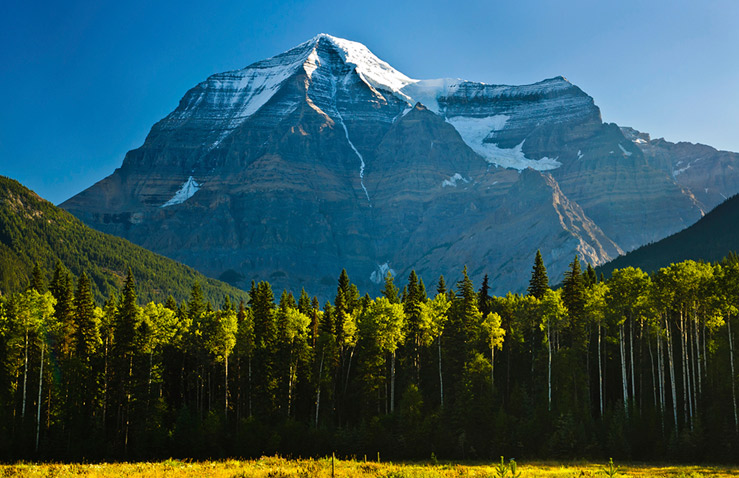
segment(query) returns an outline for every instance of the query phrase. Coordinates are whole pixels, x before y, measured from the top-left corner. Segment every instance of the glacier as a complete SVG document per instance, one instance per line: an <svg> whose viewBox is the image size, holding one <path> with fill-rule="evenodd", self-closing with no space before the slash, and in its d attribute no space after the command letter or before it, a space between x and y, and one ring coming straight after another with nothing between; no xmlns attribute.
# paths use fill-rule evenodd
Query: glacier
<svg viewBox="0 0 739 478"><path fill-rule="evenodd" d="M183 203L190 198L200 189L201 185L196 182L192 175L188 179L175 194L172 198L161 206L159 207L163 208Z"/></svg>

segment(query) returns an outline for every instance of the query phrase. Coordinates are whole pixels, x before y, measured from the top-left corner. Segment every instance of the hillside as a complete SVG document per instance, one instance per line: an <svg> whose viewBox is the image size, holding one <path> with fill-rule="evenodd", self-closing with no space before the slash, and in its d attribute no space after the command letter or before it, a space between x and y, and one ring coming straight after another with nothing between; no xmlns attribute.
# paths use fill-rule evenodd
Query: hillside
<svg viewBox="0 0 739 478"><path fill-rule="evenodd" d="M597 268L598 273L603 272L607 277L615 269L620 269L630 266L637 267L647 272L651 272L668 265L690 259L711 262L719 261L731 252L739 251L739 194L730 198L718 206L693 225L679 232L657 242L643 246L625 255L619 257Z"/></svg>
<svg viewBox="0 0 739 478"><path fill-rule="evenodd" d="M170 293L179 301L187 297L194 281L200 281L205 297L218 303L227 295L236 300L246 299L247 293L221 282L208 278L191 268L135 245L123 239L96 231L86 226L72 215L40 197L14 180L0 176L0 292L5 294L21 290L27 286L35 261L50 274L58 260L78 276L84 271L91 278L96 299L100 301L112 292L121 289L128 266L133 270L140 301L163 301Z"/></svg>

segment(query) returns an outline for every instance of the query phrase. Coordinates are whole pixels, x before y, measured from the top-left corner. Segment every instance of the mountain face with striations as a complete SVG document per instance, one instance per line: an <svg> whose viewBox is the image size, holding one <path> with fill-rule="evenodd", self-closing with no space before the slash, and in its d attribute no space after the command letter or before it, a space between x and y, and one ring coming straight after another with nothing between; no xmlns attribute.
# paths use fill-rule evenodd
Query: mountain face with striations
<svg viewBox="0 0 739 478"><path fill-rule="evenodd" d="M536 249L540 249L552 278L560 276L575 255L595 265L690 226L725 197L739 192L739 155L700 145L667 143L631 129L603 123L593 99L561 76L525 86L500 86L454 79L418 80L409 78L372 54L364 45L322 34L284 53L239 70L213 75L187 92L173 112L153 126L143 146L127 154L119 170L61 205L88 224L183 262L203 272L245 286L251 280L269 280L276 287L331 296L342 267L363 291L375 291L387 270L405 277L413 267L429 283L443 273L453 280L466 263L474 281L489 273L493 292L522 291L526 287Z"/></svg>

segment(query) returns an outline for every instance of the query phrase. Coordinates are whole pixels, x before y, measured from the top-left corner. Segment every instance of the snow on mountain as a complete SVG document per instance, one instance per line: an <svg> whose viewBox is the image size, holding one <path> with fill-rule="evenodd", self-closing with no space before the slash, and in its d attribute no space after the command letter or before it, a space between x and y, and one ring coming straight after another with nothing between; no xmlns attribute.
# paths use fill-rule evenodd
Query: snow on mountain
<svg viewBox="0 0 739 478"><path fill-rule="evenodd" d="M457 79L443 79L421 80L410 78L376 56L363 44L320 33L313 38L277 56L254 63L243 69L213 75L189 92L176 110L165 119L163 129L176 129L186 121L202 121L211 125L202 142L208 152L219 147L225 138L268 103L289 79L302 72L317 86L321 83L332 84L329 92L319 86L309 89L308 96L312 105L344 124L336 105L337 81L345 86L351 77L326 78L336 74L335 54L364 82L374 95L385 102L388 93L411 106L420 103L452 124L471 148L489 162L498 166L519 169L530 167L539 170L556 169L561 163L549 158L527 158L518 147L499 147L495 140L489 137L492 132L502 130L507 125L501 118L510 118L510 114L493 114L489 111L459 111L450 105L456 101L475 102L500 98L508 100L553 96L573 87L566 79L559 77L525 86L490 85ZM283 116L298 107L296 102L281 104ZM549 111L537 112L535 107L534 115L545 114Z"/></svg>
<svg viewBox="0 0 739 478"><path fill-rule="evenodd" d="M200 189L201 185L196 182L191 175L186 182L182 186L175 194L172 198L161 206L159 207L163 208L183 203L190 198Z"/></svg>
<svg viewBox="0 0 739 478"><path fill-rule="evenodd" d="M494 165L521 170L528 168L543 171L554 169L562 165L555 159L544 157L537 160L526 158L522 150L523 145L525 140L513 148L506 149L500 148L495 144L486 140L492 132L503 129L509 117L504 115L497 115L481 118L457 116L450 118L446 121L453 125L465 142L476 152L482 156L485 160Z"/></svg>

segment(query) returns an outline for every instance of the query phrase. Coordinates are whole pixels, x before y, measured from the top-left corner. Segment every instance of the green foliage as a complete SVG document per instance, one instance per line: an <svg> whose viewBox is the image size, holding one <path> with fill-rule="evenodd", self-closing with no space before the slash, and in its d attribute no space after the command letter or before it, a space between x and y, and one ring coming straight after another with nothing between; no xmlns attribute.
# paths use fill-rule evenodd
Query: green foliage
<svg viewBox="0 0 739 478"><path fill-rule="evenodd" d="M546 290L549 290L549 282L547 273L540 250L537 250L536 256L528 289L527 288L528 293L538 299L542 298Z"/></svg>
<svg viewBox="0 0 739 478"><path fill-rule="evenodd" d="M602 473L608 477L611 478L616 477L619 473L620 468L614 465L613 460L612 458L609 458L609 464L601 469Z"/></svg>
<svg viewBox="0 0 739 478"><path fill-rule="evenodd" d="M496 465L495 470L495 476L498 478L507 478L508 476L509 470L509 466L505 463L504 458L502 455L500 458L500 462Z"/></svg>
<svg viewBox="0 0 739 478"><path fill-rule="evenodd" d="M121 289L112 292L102 308L95 306L91 281L84 270L76 280L62 264L57 264L47 293L37 273L32 287L0 298L0 458L107 459L121 458L254 456L269 453L315 456L336 450L340 455L381 455L387 460L428 457L433 451L441 459L484 459L495 453L566 458L576 456L648 459L682 456L692 459L733 459L739 425L734 422L739 262L732 258L715 265L687 261L664 268L651 277L633 267L615 272L608 282L592 281L574 260L560 290L545 289L540 299L531 294L487 298L484 286L477 291L464 269L452 295L443 290L429 299L420 276L409 274L402 302L385 297L362 297L344 272L339 278L335 301L322 307L303 290L297 300L284 290L277 305L269 282L253 283L249 302L208 301L198 281L191 282L190 297L178 305L173 297L139 306L138 279L130 268ZM497 464L498 476L520 477L515 461ZM38 428L39 455L33 450Z"/></svg>

